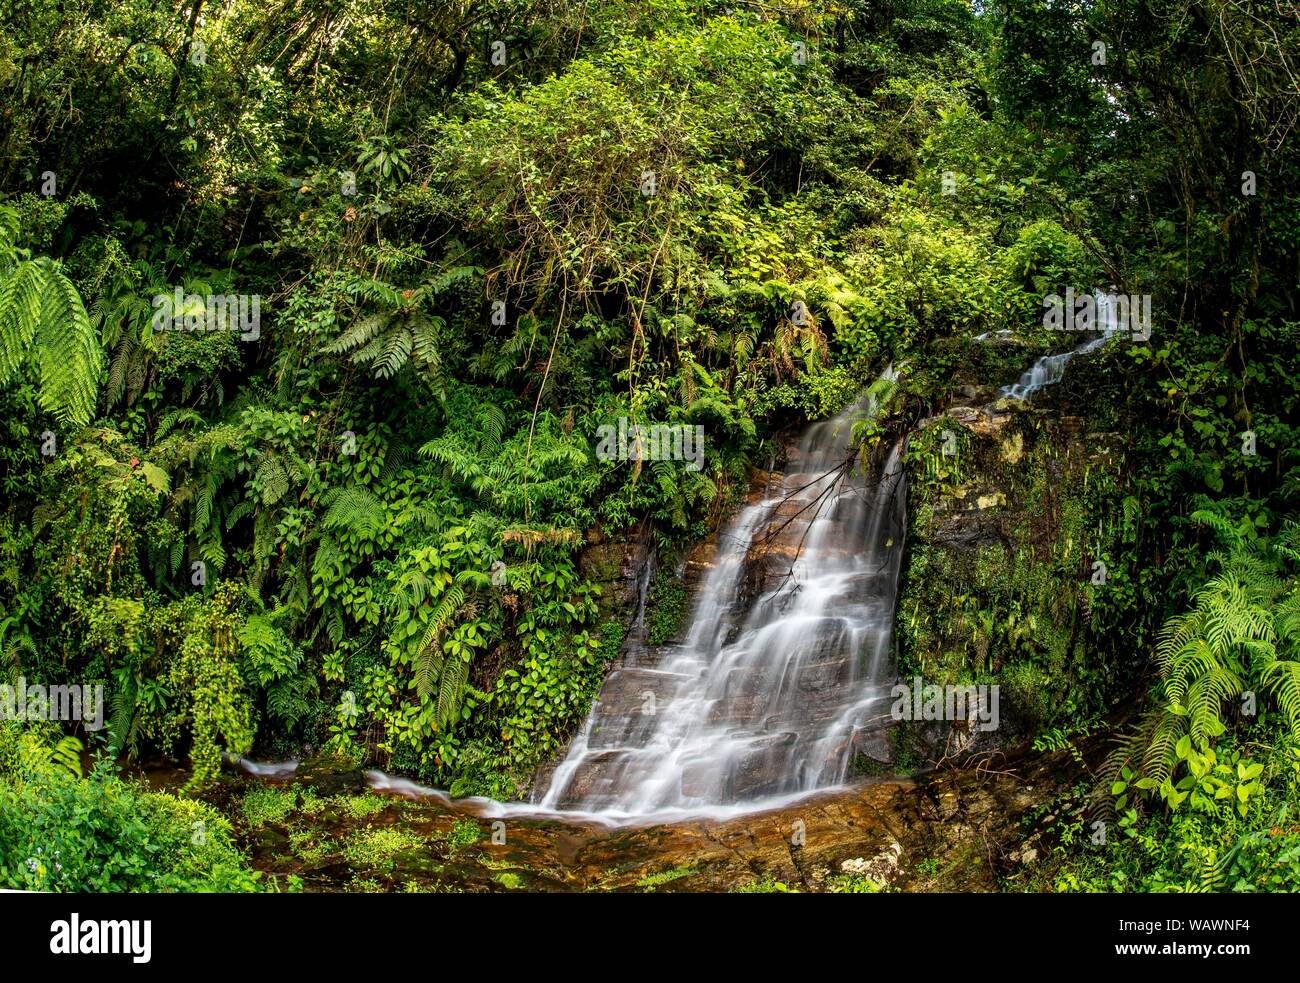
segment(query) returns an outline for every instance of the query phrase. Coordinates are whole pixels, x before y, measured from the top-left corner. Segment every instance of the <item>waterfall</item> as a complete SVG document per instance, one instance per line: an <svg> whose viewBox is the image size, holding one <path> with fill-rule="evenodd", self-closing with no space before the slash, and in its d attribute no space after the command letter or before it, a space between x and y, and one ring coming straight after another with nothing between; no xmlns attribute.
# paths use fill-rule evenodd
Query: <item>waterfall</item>
<svg viewBox="0 0 1300 983"><path fill-rule="evenodd" d="M574 810L614 819L754 806L757 802L794 796L845 782L854 750L881 737L888 710L894 604L905 530L905 492L900 442L889 452L880 474L870 481L853 472L852 423L875 409L869 399L809 428L790 454L789 470L756 502L742 509L719 537L715 562L704 580L680 645L634 652L607 679L596 705L536 803L542 810Z"/></svg>
<svg viewBox="0 0 1300 983"><path fill-rule="evenodd" d="M1002 387L1002 396L1018 400L1025 400L1041 389L1059 382L1064 376L1066 366L1073 357L1095 350L1112 337L1117 330L1116 313L1109 295L1098 291L1094 296L1098 320L1103 327L1101 335L1085 342L1073 349L1062 353L1040 357L1023 373L1017 383Z"/></svg>
<svg viewBox="0 0 1300 983"><path fill-rule="evenodd" d="M743 508L718 538L716 558L698 594L682 644L651 649L633 646L621 666L609 674L586 722L548 783L527 803L461 798L371 769L365 782L376 790L435 801L485 818L542 816L612 824L715 818L786 804L810 793L845 784L855 751L882 749L890 726L893 620L906 526L906 492L901 440L892 447L878 473L869 478L853 472L850 434L855 420L874 415L878 406L867 396L834 418L811 425L790 453L787 473L769 476L761 499ZM1022 399L1060 380L1070 357L1100 347L1117 329L1109 303L1101 307L1103 334L1064 354L1040 358L1006 394ZM265 766L231 760L254 773L290 773L297 764ZM643 616L648 581L638 581L638 624Z"/></svg>

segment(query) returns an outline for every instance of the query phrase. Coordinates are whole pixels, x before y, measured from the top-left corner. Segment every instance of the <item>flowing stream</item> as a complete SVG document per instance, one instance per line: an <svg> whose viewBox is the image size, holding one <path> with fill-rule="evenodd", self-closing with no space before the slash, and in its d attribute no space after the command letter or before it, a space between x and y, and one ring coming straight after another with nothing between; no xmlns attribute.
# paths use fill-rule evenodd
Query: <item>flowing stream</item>
<svg viewBox="0 0 1300 983"><path fill-rule="evenodd" d="M1112 337L1117 329L1116 313L1110 299L1105 293L1097 292L1094 297L1098 323L1102 326L1102 333L1097 337L1084 342L1075 348L1065 352L1040 357L1023 373L1017 383L1003 387L1002 396L1018 400L1026 400L1039 390L1059 382L1064 376L1066 366L1074 357L1097 349Z"/></svg>

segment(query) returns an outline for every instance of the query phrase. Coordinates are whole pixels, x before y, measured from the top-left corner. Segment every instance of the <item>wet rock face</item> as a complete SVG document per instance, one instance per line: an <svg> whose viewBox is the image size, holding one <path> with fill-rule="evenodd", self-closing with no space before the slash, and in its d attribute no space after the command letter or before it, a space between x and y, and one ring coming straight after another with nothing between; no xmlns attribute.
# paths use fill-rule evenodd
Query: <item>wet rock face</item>
<svg viewBox="0 0 1300 983"><path fill-rule="evenodd" d="M593 748L611 748L639 744L645 740L653 724L654 714L659 704L669 699L675 690L676 681L672 676L656 669L664 653L648 650L641 654L636 664L617 669L608 676L601 693L599 722L592 729L589 742Z"/></svg>
<svg viewBox="0 0 1300 983"><path fill-rule="evenodd" d="M600 602L607 612L628 613L634 618L642 599L643 589L654 564L653 540L648 525L643 525L618 538L608 540L600 529L594 530L588 535L588 541L578 555L579 570L583 577L602 587Z"/></svg>

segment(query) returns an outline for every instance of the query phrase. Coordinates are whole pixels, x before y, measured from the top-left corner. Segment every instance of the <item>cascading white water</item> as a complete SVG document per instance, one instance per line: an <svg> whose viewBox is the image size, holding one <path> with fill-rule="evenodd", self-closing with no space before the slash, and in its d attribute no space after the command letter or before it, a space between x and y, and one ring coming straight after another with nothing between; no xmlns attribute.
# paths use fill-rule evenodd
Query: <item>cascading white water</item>
<svg viewBox="0 0 1300 983"><path fill-rule="evenodd" d="M1114 335L1117 329L1116 312L1109 296L1098 291L1094 296L1098 322L1103 328L1100 336L1089 340L1069 351L1038 358L1021 376L1017 383L1002 387L1002 396L1018 400L1026 400L1039 390L1059 382L1064 377L1066 365L1074 357L1097 349Z"/></svg>
<svg viewBox="0 0 1300 983"><path fill-rule="evenodd" d="M811 426L790 456L790 469L765 498L744 508L719 538L717 557L700 590L683 644L666 651L638 653L610 676L594 709L536 805L543 810L575 810L619 819L682 811L696 812L800 794L842 783L865 724L886 714L895 595L903 547L905 507L900 444L893 448L874 483L851 473L850 428L870 407L860 402L834 418Z"/></svg>

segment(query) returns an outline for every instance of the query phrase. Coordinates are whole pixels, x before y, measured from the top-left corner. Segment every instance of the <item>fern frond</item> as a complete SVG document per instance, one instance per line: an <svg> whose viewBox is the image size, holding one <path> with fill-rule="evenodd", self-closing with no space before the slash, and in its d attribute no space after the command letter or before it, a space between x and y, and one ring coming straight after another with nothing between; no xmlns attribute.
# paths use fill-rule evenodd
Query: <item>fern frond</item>
<svg viewBox="0 0 1300 983"><path fill-rule="evenodd" d="M1265 668L1261 676L1265 684L1286 716L1293 732L1300 732L1300 662L1289 660L1275 660Z"/></svg>
<svg viewBox="0 0 1300 983"><path fill-rule="evenodd" d="M30 354L31 345L41 319L44 278L43 268L37 262L28 260L21 263L0 281L0 384L7 383Z"/></svg>
<svg viewBox="0 0 1300 983"><path fill-rule="evenodd" d="M409 359L412 349L412 337L410 331L403 327L391 331L386 334L383 346L374 359L369 360L376 375L382 379L390 378L398 373Z"/></svg>
<svg viewBox="0 0 1300 983"><path fill-rule="evenodd" d="M453 721L459 711L469 673L470 663L469 659L462 657L451 659L443 668L440 679L437 710L437 718L441 726L445 727Z"/></svg>
<svg viewBox="0 0 1300 983"><path fill-rule="evenodd" d="M1152 732L1150 742L1142 756L1142 771L1145 776L1154 779L1157 784L1162 783L1172 775L1177 761L1176 746L1178 741L1186 732L1186 717L1171 715L1160 715Z"/></svg>
<svg viewBox="0 0 1300 983"><path fill-rule="evenodd" d="M346 353L371 342L389 324L389 315L376 313L366 316L356 321L333 342L323 347L322 352L329 354L339 354Z"/></svg>
<svg viewBox="0 0 1300 983"><path fill-rule="evenodd" d="M81 427L90 420L94 410L103 355L98 336L75 287L55 261L41 260L45 265L45 289L36 344L42 383L40 397L42 404L62 422Z"/></svg>
<svg viewBox="0 0 1300 983"><path fill-rule="evenodd" d="M328 507L322 522L328 528L349 530L364 539L373 538L383 526L386 520L386 513L382 502L372 493L359 486L350 486L332 490L322 497L322 503Z"/></svg>

